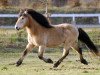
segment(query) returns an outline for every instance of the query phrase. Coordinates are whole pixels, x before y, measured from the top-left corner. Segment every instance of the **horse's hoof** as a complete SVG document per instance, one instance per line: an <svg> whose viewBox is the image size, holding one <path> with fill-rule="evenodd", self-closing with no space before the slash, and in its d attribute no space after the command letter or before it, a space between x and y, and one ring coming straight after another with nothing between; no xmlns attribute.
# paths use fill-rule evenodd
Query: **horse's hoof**
<svg viewBox="0 0 100 75"><path fill-rule="evenodd" d="M88 65L88 62L84 59L82 59L81 62L82 63L86 65Z"/></svg>
<svg viewBox="0 0 100 75"><path fill-rule="evenodd" d="M56 62L53 67L53 68L57 68L58 66L61 62Z"/></svg>
<svg viewBox="0 0 100 75"><path fill-rule="evenodd" d="M54 64L53 68L57 68L59 66L56 64Z"/></svg>
<svg viewBox="0 0 100 75"><path fill-rule="evenodd" d="M17 67L21 65L22 64L22 60L19 59L16 64Z"/></svg>
<svg viewBox="0 0 100 75"><path fill-rule="evenodd" d="M47 59L47 63L52 63L54 62L50 59Z"/></svg>

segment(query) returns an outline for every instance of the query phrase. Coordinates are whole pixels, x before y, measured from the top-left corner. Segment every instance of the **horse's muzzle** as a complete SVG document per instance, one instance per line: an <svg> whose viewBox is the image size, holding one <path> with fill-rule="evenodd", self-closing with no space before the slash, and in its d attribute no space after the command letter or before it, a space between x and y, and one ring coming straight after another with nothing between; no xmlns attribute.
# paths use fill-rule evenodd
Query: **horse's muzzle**
<svg viewBox="0 0 100 75"><path fill-rule="evenodd" d="M17 30L21 29L19 27L15 27L16 31Z"/></svg>

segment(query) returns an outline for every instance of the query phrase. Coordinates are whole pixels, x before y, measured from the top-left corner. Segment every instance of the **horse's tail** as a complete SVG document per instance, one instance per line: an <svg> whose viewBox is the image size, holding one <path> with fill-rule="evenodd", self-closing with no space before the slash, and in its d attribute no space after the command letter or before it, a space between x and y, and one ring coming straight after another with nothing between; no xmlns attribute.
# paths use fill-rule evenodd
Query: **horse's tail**
<svg viewBox="0 0 100 75"><path fill-rule="evenodd" d="M99 50L98 50L88 35L82 28L78 28L79 34L78 40L79 40L87 45L87 46L90 50L92 52L99 56L100 56Z"/></svg>

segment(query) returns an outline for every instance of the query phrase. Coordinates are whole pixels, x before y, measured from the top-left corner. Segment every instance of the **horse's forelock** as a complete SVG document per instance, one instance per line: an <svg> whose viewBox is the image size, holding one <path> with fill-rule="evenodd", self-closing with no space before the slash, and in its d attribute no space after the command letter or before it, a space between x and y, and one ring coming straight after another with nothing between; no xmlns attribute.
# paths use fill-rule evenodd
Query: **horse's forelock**
<svg viewBox="0 0 100 75"><path fill-rule="evenodd" d="M25 9L24 14L28 14L28 11L26 10Z"/></svg>
<svg viewBox="0 0 100 75"><path fill-rule="evenodd" d="M20 10L18 17L20 17L26 14L28 14L27 11L28 10Z"/></svg>

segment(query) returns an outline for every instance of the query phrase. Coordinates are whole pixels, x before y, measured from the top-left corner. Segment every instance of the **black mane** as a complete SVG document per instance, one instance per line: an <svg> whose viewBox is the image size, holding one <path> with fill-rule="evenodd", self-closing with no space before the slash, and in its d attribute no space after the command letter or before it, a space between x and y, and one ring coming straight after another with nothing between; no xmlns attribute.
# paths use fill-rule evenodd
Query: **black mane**
<svg viewBox="0 0 100 75"><path fill-rule="evenodd" d="M32 9L27 9L28 15L29 13L32 17L34 19L42 26L46 28L52 28L52 26L51 26L46 18L47 17L45 17L41 14L37 12Z"/></svg>

